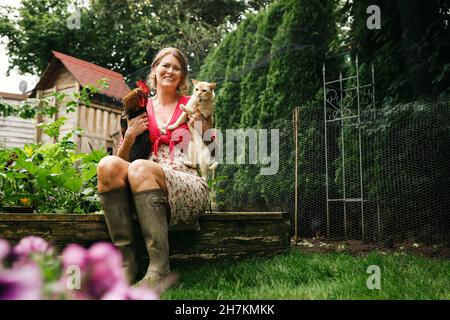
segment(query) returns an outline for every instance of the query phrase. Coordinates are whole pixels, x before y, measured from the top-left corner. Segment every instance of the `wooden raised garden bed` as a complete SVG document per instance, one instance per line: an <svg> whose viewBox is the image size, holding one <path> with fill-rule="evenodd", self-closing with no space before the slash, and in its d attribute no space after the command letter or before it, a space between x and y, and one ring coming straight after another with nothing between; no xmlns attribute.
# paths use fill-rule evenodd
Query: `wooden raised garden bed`
<svg viewBox="0 0 450 320"><path fill-rule="evenodd" d="M267 256L282 252L289 247L289 219L286 213L278 212L254 212L230 213L208 213L199 218L201 231L169 231L170 251L171 260L208 260L223 257L241 258L248 256ZM99 241L111 241L103 215L95 214L22 214L0 213L0 237L15 242L26 236L32 235L39 236L54 244L59 249L70 243L76 243L86 246ZM142 255L145 256L145 248L142 243Z"/></svg>

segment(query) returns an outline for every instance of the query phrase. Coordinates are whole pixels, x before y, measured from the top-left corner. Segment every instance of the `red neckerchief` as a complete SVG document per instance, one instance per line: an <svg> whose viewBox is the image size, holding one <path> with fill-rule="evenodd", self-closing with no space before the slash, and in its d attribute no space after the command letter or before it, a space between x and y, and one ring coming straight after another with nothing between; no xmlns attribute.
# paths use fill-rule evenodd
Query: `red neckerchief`
<svg viewBox="0 0 450 320"><path fill-rule="evenodd" d="M150 140L153 145L153 152L156 157L158 156L159 143L163 143L169 145L170 155L170 159L173 163L174 155L174 146L179 143L183 141L183 136L189 133L189 128L187 123L184 123L174 130L166 130L166 134L161 134L160 130L159 130L153 108L152 100L150 97L147 104L147 113L149 124L149 134ZM175 108L174 112L170 121L168 125L175 123L183 111L182 111L180 107L180 103L186 105L189 100L190 96L181 96ZM175 134L175 137L179 137L177 141L173 141L172 134ZM190 142L188 138L185 142L186 143Z"/></svg>

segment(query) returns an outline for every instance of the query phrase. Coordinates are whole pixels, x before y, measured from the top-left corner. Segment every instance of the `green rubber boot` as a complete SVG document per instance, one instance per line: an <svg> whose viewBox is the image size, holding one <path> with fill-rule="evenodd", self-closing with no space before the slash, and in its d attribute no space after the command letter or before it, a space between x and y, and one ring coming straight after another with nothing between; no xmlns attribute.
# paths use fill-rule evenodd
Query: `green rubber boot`
<svg viewBox="0 0 450 320"><path fill-rule="evenodd" d="M154 288L164 280L170 274L169 255L168 228L168 224L170 220L170 210L165 192L161 189L152 189L133 194L136 209L149 257L149 265L146 273L142 280L139 281L136 286L146 286L150 288Z"/></svg>
<svg viewBox="0 0 450 320"><path fill-rule="evenodd" d="M136 256L135 239L133 228L132 208L131 199L131 193L129 187L122 187L105 192L99 194L100 201L103 207L106 221L112 242L119 250L122 254L123 258L123 270L130 284L132 284L137 280L139 263Z"/></svg>

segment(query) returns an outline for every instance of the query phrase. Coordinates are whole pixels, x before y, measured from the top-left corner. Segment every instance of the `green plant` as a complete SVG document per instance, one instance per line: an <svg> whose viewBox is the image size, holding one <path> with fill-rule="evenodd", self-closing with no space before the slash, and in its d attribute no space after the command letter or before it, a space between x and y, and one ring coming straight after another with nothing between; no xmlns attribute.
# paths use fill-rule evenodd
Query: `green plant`
<svg viewBox="0 0 450 320"><path fill-rule="evenodd" d="M96 174L97 163L108 153L100 150L94 150L89 153L77 153L75 143L71 140L73 136L81 134L81 129L72 130L61 138L60 131L68 119L62 116L54 121L38 124L45 134L52 138L54 143L26 145L23 149L19 148L0 148L0 209L9 206L30 206L39 212L57 212L84 213L96 211L101 209L96 192L97 179ZM69 95L62 93L54 93L49 97L38 100L36 108L30 108L30 105L26 102L18 106L12 106L5 103L0 103L0 111L4 116L15 115L24 118L34 118L38 113L51 118L59 109L54 105L61 104L65 98L69 98L65 105L66 113L73 112L80 103L90 107L90 98L102 88L107 86L106 80L99 80L98 86L88 85L78 92ZM53 98L55 103L51 103Z"/></svg>
<svg viewBox="0 0 450 320"><path fill-rule="evenodd" d="M220 194L225 193L225 189L220 188L219 183L225 180L229 177L221 175L209 180L208 182L208 186L210 190L210 212L212 212L213 207L216 208L224 205L224 201L218 201L217 203L217 194Z"/></svg>
<svg viewBox="0 0 450 320"><path fill-rule="evenodd" d="M17 148L0 150L0 159L4 160L0 171L0 184L2 191L2 197L0 203L2 207L24 203L23 199L29 199L29 203L39 212L62 212L85 213L99 210L100 208L96 193L96 167L100 159L107 155L104 151L94 150L87 154L75 152L75 145L70 139L74 132L70 132L59 141L52 144L34 144L26 145L23 149ZM56 126L64 124L65 120L61 118ZM55 135L55 131L49 130L49 135Z"/></svg>

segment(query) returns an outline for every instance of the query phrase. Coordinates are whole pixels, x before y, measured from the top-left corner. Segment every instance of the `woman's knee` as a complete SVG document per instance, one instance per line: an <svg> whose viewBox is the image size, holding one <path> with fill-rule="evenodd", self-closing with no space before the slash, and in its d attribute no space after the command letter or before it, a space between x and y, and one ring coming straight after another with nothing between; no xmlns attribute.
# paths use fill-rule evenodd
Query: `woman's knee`
<svg viewBox="0 0 450 320"><path fill-rule="evenodd" d="M99 180L114 178L118 178L122 176L126 176L126 162L118 156L106 156L100 160L97 166L97 175Z"/></svg>
<svg viewBox="0 0 450 320"><path fill-rule="evenodd" d="M148 160L136 160L132 162L128 168L128 179L131 184L149 180L158 181L161 177L163 173L160 165Z"/></svg>

